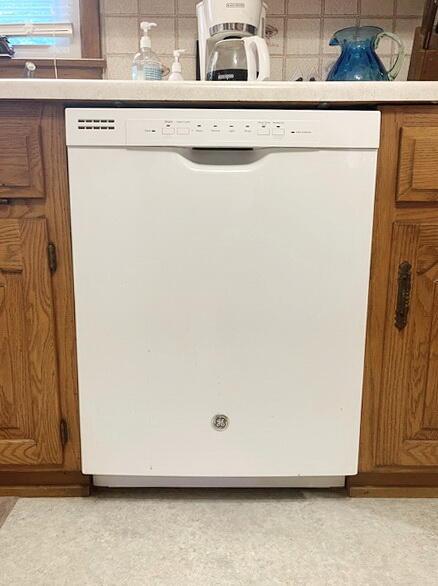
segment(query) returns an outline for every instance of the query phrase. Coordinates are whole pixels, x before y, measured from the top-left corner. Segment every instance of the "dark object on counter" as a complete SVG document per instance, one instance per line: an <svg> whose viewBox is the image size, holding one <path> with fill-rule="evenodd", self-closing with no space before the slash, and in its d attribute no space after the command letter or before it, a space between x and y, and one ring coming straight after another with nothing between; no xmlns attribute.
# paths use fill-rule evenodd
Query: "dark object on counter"
<svg viewBox="0 0 438 586"><path fill-rule="evenodd" d="M424 35L424 39L423 48L427 50L428 49L438 48L438 23L437 19L438 11L438 0L428 0L426 3L421 28Z"/></svg>
<svg viewBox="0 0 438 586"><path fill-rule="evenodd" d="M0 36L0 57L12 58L11 57L15 55L15 51L14 49L10 43L8 38L5 36Z"/></svg>
<svg viewBox="0 0 438 586"><path fill-rule="evenodd" d="M427 0L424 13L421 27L416 29L412 54L408 77L409 80L416 80L433 81L438 80L438 0Z"/></svg>

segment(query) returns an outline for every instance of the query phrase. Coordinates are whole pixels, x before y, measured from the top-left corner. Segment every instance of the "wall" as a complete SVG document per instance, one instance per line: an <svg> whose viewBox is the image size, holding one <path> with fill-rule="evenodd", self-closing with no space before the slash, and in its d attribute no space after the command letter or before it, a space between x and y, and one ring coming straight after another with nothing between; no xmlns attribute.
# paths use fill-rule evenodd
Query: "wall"
<svg viewBox="0 0 438 586"><path fill-rule="evenodd" d="M339 50L328 45L332 32L344 27L355 25L377 24L386 30L400 35L410 55L414 30L420 23L424 5L424 0L268 0L268 22L279 32L269 41L272 60L272 80L286 80L314 76L318 79L324 79ZM101 0L103 39L103 48L108 60L108 77L112 79L126 79L130 77L130 70L133 54L138 50L139 24L142 20L154 20L159 26L153 33L153 46L162 59L168 66L172 60L172 51L176 48L185 48L187 53L183 60L185 79L195 79L195 45L197 24L195 14L196 0ZM388 66L394 51L393 43L384 41L379 51ZM399 79L406 79L409 62L408 55Z"/></svg>

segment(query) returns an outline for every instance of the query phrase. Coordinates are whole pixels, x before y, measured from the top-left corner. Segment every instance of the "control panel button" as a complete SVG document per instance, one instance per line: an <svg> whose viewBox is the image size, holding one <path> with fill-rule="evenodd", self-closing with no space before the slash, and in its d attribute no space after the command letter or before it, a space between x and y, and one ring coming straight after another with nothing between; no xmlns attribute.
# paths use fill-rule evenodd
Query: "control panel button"
<svg viewBox="0 0 438 586"><path fill-rule="evenodd" d="M190 134L190 130L189 128L181 127L182 128L177 128L177 135L181 135L186 136Z"/></svg>
<svg viewBox="0 0 438 586"><path fill-rule="evenodd" d="M272 134L275 136L284 136L285 134L285 129L283 128L279 128L275 127L273 130Z"/></svg>
<svg viewBox="0 0 438 586"><path fill-rule="evenodd" d="M260 135L270 135L270 128L266 125L260 125L258 128L257 134Z"/></svg>
<svg viewBox="0 0 438 586"><path fill-rule="evenodd" d="M175 128L171 127L164 127L162 130L162 134L165 135L174 135L175 133Z"/></svg>

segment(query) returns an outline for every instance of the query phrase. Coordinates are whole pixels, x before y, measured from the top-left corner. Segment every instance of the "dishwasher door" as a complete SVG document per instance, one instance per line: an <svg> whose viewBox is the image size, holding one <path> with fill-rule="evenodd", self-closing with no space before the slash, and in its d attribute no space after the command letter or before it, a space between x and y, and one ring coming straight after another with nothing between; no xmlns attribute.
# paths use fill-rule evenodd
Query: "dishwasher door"
<svg viewBox="0 0 438 586"><path fill-rule="evenodd" d="M358 446L376 160L377 150L309 149L200 150L187 148L83 147L69 149L83 469L87 474L143 477L146 485L156 478L253 478L349 475L357 472Z"/></svg>

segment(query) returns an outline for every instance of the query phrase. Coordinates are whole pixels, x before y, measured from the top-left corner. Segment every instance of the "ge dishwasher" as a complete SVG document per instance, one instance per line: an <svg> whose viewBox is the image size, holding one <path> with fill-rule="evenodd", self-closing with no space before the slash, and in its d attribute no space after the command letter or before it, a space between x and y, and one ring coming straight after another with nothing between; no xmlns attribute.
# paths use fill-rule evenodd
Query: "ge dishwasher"
<svg viewBox="0 0 438 586"><path fill-rule="evenodd" d="M95 484L107 486L340 486L345 476L357 473L359 432L372 225L380 119L376 111L176 109L117 108L81 109L67 109L67 134L71 201L83 472L94 476Z"/></svg>

